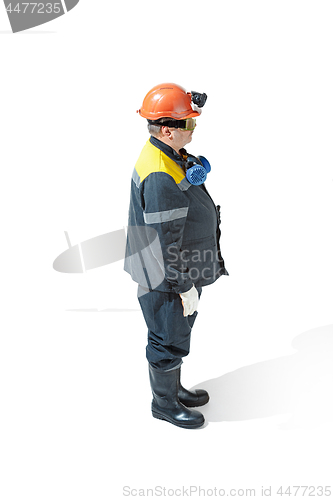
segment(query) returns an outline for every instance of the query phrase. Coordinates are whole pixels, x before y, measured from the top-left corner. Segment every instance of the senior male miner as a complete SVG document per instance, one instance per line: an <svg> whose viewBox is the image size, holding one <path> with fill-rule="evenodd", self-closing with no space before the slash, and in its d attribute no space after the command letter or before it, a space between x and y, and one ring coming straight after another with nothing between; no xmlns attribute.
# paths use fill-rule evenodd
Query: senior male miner
<svg viewBox="0 0 333 500"><path fill-rule="evenodd" d="M184 88L172 83L166 83L153 87L145 97L139 114L148 120L148 129L151 135L139 156L132 175L125 269L139 285L138 298L148 329L148 340L146 355L149 365L150 382L153 395L152 406L153 416L184 428L197 428L203 425L204 418L201 412L188 408L202 406L208 402L209 396L205 390L188 391L180 384L180 370L182 359L189 353L191 330L197 315L197 309L202 287L213 283L222 275L227 273L219 247L220 229L219 207L216 207L203 182L210 170L209 162L203 157L195 157L187 153L184 146L190 142L196 125L196 117L200 115L207 96L196 92L186 92Z"/></svg>

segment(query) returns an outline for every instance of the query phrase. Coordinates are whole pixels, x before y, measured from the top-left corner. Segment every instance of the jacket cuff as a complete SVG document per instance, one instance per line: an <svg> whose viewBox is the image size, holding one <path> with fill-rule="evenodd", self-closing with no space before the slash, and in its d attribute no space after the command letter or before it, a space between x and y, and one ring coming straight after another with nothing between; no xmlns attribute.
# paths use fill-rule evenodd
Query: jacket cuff
<svg viewBox="0 0 333 500"><path fill-rule="evenodd" d="M183 286L173 286L173 291L178 294L184 293L192 289L193 283L191 282L186 282L188 283L181 285Z"/></svg>

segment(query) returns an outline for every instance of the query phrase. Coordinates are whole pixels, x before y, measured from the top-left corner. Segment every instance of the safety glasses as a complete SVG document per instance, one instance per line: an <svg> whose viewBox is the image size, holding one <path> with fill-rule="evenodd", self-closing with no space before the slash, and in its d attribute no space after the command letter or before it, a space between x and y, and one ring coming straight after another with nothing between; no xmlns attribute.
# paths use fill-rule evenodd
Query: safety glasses
<svg viewBox="0 0 333 500"><path fill-rule="evenodd" d="M195 129L196 125L196 119L194 118L190 118L182 120L178 120L172 119L170 120L163 118L161 120L157 121L148 120L149 123L157 125L166 126L172 128L179 128L180 130L187 131L191 131Z"/></svg>
<svg viewBox="0 0 333 500"><path fill-rule="evenodd" d="M191 131L195 129L196 125L196 119L194 118L189 118L185 120L183 120L181 121L185 123L185 127L180 126L179 128L182 130L187 131Z"/></svg>

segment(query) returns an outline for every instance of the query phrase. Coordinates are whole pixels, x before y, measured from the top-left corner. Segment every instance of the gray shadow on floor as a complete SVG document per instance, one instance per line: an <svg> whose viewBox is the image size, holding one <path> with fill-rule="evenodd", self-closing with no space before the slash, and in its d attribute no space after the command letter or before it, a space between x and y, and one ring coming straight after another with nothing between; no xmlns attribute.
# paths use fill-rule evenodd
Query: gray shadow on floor
<svg viewBox="0 0 333 500"><path fill-rule="evenodd" d="M290 414L290 418L279 425L280 429L287 429L317 427L321 425L333 422L333 325L328 325L302 333L293 339L292 347L297 351L293 354L257 363L243 367L214 379L208 380L193 387L206 389L210 395L210 400L208 404L200 409L208 422L239 421L262 418L286 414Z"/></svg>

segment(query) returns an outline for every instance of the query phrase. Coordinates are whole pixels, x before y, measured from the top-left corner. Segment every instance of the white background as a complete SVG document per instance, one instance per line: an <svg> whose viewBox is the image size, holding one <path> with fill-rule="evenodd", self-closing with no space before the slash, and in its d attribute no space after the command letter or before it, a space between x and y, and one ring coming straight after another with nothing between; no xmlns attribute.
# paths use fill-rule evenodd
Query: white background
<svg viewBox="0 0 333 500"><path fill-rule="evenodd" d="M263 487L272 486L272 497L280 485L333 485L331 454L332 446L332 227L333 6L331 1L157 1L91 2L82 0L75 9L53 22L13 36L4 8L0 8L1 77L1 335L1 499L86 500L122 498L124 485L139 495L141 489L164 487L175 495L182 486L206 488L207 497L215 488L255 488L259 498ZM183 361L183 385L215 388L214 397L203 410L208 424L198 431L184 430L152 418L150 408L151 397L145 353L146 329L136 297L136 288L120 262L82 274L64 274L53 271L53 260L67 248L66 230L73 244L126 226L131 172L147 136L146 123L136 112L148 90L156 84L169 81L209 95L188 151L206 156L213 167L205 185L222 211L222 252L230 275L205 288L192 338L191 354Z"/></svg>

